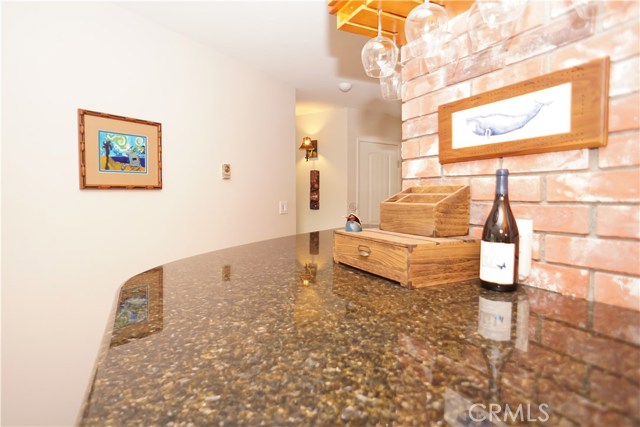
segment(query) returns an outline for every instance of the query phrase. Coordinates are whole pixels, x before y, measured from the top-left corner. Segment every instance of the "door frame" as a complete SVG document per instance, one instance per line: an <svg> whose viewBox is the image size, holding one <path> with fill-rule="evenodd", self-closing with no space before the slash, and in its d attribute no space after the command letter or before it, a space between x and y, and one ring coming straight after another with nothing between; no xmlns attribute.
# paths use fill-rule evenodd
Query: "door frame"
<svg viewBox="0 0 640 427"><path fill-rule="evenodd" d="M401 140L396 143L374 137L356 137L356 151L355 184L356 202L358 215L360 215L361 198L360 189L360 179L359 174L361 166L360 148L362 142L393 146L397 147L399 161L402 162L401 151ZM402 171L400 171L400 189L402 186Z"/></svg>

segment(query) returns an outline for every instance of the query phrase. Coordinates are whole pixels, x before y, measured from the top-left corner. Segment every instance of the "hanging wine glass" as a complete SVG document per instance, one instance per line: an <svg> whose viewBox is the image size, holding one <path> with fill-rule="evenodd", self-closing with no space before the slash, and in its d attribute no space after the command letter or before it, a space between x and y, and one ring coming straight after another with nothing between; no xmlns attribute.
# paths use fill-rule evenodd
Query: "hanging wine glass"
<svg viewBox="0 0 640 427"><path fill-rule="evenodd" d="M471 44L470 48L472 52L478 52L496 44L507 40L513 33L515 25L515 20L502 22L499 24L494 20L492 20L493 24L489 25L485 20L480 11L480 4L477 0L469 10L467 18L467 24L468 34Z"/></svg>
<svg viewBox="0 0 640 427"><path fill-rule="evenodd" d="M398 60L396 66L391 74L380 78L380 83L382 98L385 100L397 100L401 99L401 89L402 85L401 76L401 64ZM394 44L395 42L395 33L394 35Z"/></svg>
<svg viewBox="0 0 640 427"><path fill-rule="evenodd" d="M571 0L571 4L580 18L584 20L588 20L593 17L597 16L600 10L603 5L603 2L598 0Z"/></svg>
<svg viewBox="0 0 640 427"><path fill-rule="evenodd" d="M361 60L367 76L377 78L385 77L393 73L397 63L398 53L398 49L395 43L390 39L382 35L381 15L382 11L378 9L378 33L377 37L370 39L363 48L361 54Z"/></svg>
<svg viewBox="0 0 640 427"><path fill-rule="evenodd" d="M523 14L527 1L528 0L480 0L476 1L480 13L484 21L490 28L494 28L509 22L517 20Z"/></svg>
<svg viewBox="0 0 640 427"><path fill-rule="evenodd" d="M452 33L447 31L441 34L440 43L440 48L438 54L426 59L427 70L431 73L442 68L443 77L445 82L452 78L455 74L460 57L464 55L468 52L468 41L466 33L456 36Z"/></svg>
<svg viewBox="0 0 640 427"><path fill-rule="evenodd" d="M432 55L437 53L440 34L446 26L449 20L447 11L442 7L428 1L414 8L407 17L405 23L405 36L411 52L414 57L423 57Z"/></svg>
<svg viewBox="0 0 640 427"><path fill-rule="evenodd" d="M380 78L380 83L382 98L385 100L401 100L401 89L402 85L401 78L401 72L399 64L398 64L393 72L388 76Z"/></svg>

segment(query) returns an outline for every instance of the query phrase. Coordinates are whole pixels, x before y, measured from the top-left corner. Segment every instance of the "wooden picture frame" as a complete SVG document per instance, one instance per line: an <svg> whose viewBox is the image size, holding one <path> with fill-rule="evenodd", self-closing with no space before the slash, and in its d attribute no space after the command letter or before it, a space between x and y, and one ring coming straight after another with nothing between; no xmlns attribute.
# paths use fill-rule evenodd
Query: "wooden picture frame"
<svg viewBox="0 0 640 427"><path fill-rule="evenodd" d="M80 164L80 189L162 189L161 139L162 135L160 123L92 111L78 109L79 160Z"/></svg>
<svg viewBox="0 0 640 427"><path fill-rule="evenodd" d="M585 148L603 147L607 145L609 90L609 77L610 59L606 57L567 69L561 70L526 81L439 106L438 112L439 138L439 158L441 164L473 160Z"/></svg>
<svg viewBox="0 0 640 427"><path fill-rule="evenodd" d="M157 267L130 278L121 288L118 298L118 304L115 317L110 347L118 346L133 340L143 338L163 330L163 267Z"/></svg>

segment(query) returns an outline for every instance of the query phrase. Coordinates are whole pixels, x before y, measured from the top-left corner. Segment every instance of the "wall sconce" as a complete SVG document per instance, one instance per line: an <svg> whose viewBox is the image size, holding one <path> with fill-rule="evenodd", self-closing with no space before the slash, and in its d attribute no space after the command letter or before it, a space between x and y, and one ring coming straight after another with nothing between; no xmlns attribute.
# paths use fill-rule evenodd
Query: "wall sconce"
<svg viewBox="0 0 640 427"><path fill-rule="evenodd" d="M315 159L318 157L317 146L317 140L312 140L307 136L303 138L301 146L298 148L301 150L306 150L305 158L307 162L311 158Z"/></svg>

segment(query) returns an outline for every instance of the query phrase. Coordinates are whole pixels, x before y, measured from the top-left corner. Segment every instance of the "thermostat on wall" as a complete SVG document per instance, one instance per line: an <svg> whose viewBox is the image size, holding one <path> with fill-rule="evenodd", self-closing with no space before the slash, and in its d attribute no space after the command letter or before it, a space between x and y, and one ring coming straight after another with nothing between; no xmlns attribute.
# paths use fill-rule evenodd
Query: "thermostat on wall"
<svg viewBox="0 0 640 427"><path fill-rule="evenodd" d="M230 179L231 177L231 165L229 164L222 164L222 178L225 179Z"/></svg>

